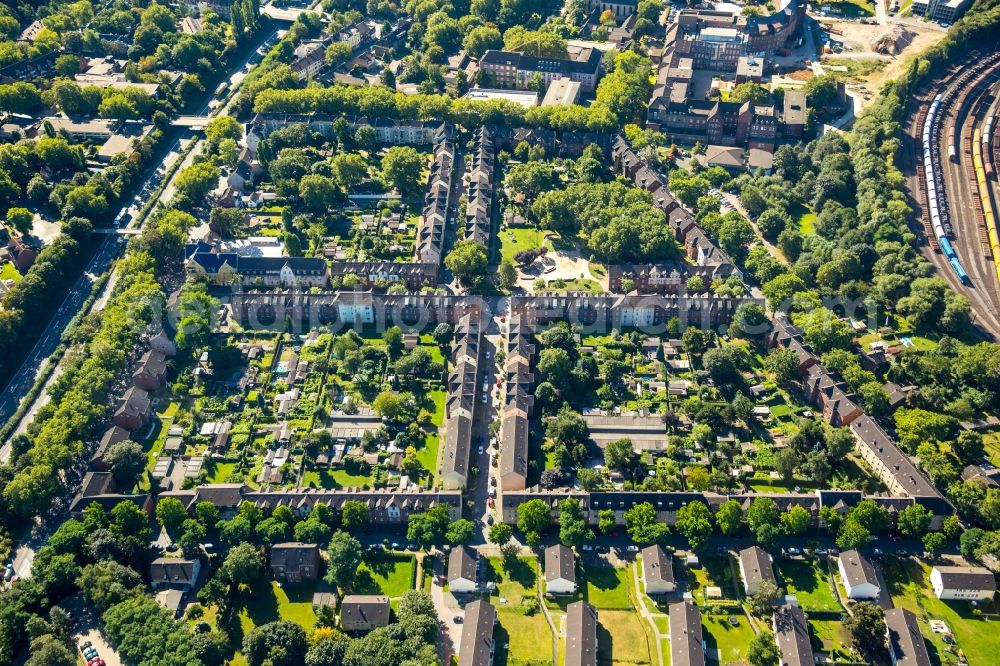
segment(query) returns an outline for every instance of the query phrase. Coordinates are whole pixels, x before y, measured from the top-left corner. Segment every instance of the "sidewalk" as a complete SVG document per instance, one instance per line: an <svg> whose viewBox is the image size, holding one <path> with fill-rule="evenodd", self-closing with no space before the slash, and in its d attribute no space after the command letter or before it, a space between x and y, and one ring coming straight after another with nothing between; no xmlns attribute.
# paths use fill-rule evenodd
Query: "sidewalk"
<svg viewBox="0 0 1000 666"><path fill-rule="evenodd" d="M669 662L665 662L662 647L664 640L669 640L669 636L660 633L654 617L668 617L667 615L659 613L654 614L650 612L646 604L641 597L642 594L640 584L637 565L630 565L629 567L631 572L640 616L647 621L652 630L657 656L657 663L662 666Z"/></svg>

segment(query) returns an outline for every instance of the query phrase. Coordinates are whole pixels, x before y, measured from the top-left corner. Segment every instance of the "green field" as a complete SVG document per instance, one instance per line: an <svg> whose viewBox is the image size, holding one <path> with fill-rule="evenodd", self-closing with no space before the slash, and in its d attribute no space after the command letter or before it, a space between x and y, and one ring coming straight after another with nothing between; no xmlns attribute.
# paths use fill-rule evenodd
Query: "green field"
<svg viewBox="0 0 1000 666"><path fill-rule="evenodd" d="M416 568L414 555L406 554L379 552L365 556L364 561L359 568L354 582L351 587L353 592L359 594L382 594L391 598L401 597L406 591L413 589Z"/></svg>
<svg viewBox="0 0 1000 666"><path fill-rule="evenodd" d="M316 587L316 583L288 584L269 583L261 577L250 589L243 592L242 596L246 601L229 624L229 634L237 648L241 643L244 636L254 628L280 619L295 622L301 626L308 632L312 631L316 618L312 608L312 597ZM208 608L203 619L216 628L220 620L217 609L213 606ZM244 666L247 662L238 649L228 663L232 666Z"/></svg>
<svg viewBox="0 0 1000 666"><path fill-rule="evenodd" d="M586 593L587 601L599 609L632 609L628 594L628 578L631 572L627 569L604 567L586 567L584 575L586 580Z"/></svg>
<svg viewBox="0 0 1000 666"><path fill-rule="evenodd" d="M812 632L814 647L835 657L841 657L848 661L850 657L851 636L849 631L844 626L842 621L836 620L824 620L810 619L809 622Z"/></svg>
<svg viewBox="0 0 1000 666"><path fill-rule="evenodd" d="M746 617L742 612L735 611L732 615L738 622L737 626L731 625L728 620L730 614L702 614L704 637L707 648L720 650L721 662L722 666L729 664L742 664L745 660L747 646L754 635L754 631L750 626Z"/></svg>
<svg viewBox="0 0 1000 666"><path fill-rule="evenodd" d="M984 444L987 455L994 466L1000 465L1000 432L992 432L984 434Z"/></svg>
<svg viewBox="0 0 1000 666"><path fill-rule="evenodd" d="M866 0L845 0L841 1L831 1L823 3L824 7L829 6L832 10L841 12L842 15L848 17L855 17L870 16L874 15L874 5Z"/></svg>
<svg viewBox="0 0 1000 666"><path fill-rule="evenodd" d="M589 278L576 278L569 280L546 280L546 291L561 293L570 292L583 292L600 293L604 291L599 283Z"/></svg>
<svg viewBox="0 0 1000 666"><path fill-rule="evenodd" d="M599 625L598 630L598 659L600 664L612 664L616 666L623 666L637 664L652 664L655 660L655 647L651 647L641 617L631 610L600 610L598 614Z"/></svg>
<svg viewBox="0 0 1000 666"><path fill-rule="evenodd" d="M545 232L531 228L506 228L499 233L501 258L515 263L514 256L520 252L532 249L540 249L543 245Z"/></svg>
<svg viewBox="0 0 1000 666"><path fill-rule="evenodd" d="M938 600L933 594L929 581L930 567L912 559L889 558L883 563L883 573L895 606L909 609L918 615L921 631L937 651L941 663L948 664L957 662L956 658L946 652L947 646L941 639L941 635L930 631L929 620L943 620L953 633L958 647L964 652L970 664L984 664L995 663L994 658L1000 651L1000 633L996 629L996 605L980 606L983 616L974 615L972 606L964 602Z"/></svg>
<svg viewBox="0 0 1000 666"><path fill-rule="evenodd" d="M538 564L534 558L519 558L509 571L504 570L501 558L488 558L489 570L488 579L497 585L497 591L491 595L490 601L497 609L499 625L495 630L496 653L495 666L536 666L553 663L553 649L552 634L540 608L530 615L525 613L522 604L524 597L537 596L538 574Z"/></svg>
<svg viewBox="0 0 1000 666"><path fill-rule="evenodd" d="M788 594L796 595L799 605L806 611L823 611L838 612L842 610L834 594L831 584L829 572L824 562L816 559L807 560L778 560L776 565L782 584Z"/></svg>
<svg viewBox="0 0 1000 666"><path fill-rule="evenodd" d="M22 279L22 276L11 262L4 262L0 271L0 280L11 280L16 283Z"/></svg>
<svg viewBox="0 0 1000 666"><path fill-rule="evenodd" d="M305 487L315 487L327 489L333 489L347 487L367 487L373 485L374 479L371 475L354 475L342 469L323 469L321 470L308 470L303 474L301 485Z"/></svg>
<svg viewBox="0 0 1000 666"><path fill-rule="evenodd" d="M799 230L803 235L807 235L815 233L815 226L816 214L804 206L800 205L796 205L789 211L792 217L794 223L798 226Z"/></svg>

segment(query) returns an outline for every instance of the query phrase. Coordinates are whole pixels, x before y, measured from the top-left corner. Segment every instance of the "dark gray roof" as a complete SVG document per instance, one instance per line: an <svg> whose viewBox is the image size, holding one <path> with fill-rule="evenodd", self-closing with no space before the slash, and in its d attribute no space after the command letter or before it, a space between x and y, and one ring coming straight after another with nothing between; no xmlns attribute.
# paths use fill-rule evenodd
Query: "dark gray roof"
<svg viewBox="0 0 1000 666"><path fill-rule="evenodd" d="M940 573L942 583L946 589L975 590L990 590L994 591L997 589L995 576L990 570L983 567L937 566L933 568Z"/></svg>
<svg viewBox="0 0 1000 666"><path fill-rule="evenodd" d="M699 609L688 601L669 605L670 656L670 663L674 666L705 666L706 660L703 639L702 624Z"/></svg>
<svg viewBox="0 0 1000 666"><path fill-rule="evenodd" d="M379 595L346 595L343 600L341 606L341 627L346 631L351 631L357 628L364 628L370 626L388 626L390 615L390 606L388 597Z"/></svg>
<svg viewBox="0 0 1000 666"><path fill-rule="evenodd" d="M568 547L560 544L556 544L545 549L545 578L546 582L561 579L576 582L575 559L573 551Z"/></svg>
<svg viewBox="0 0 1000 666"><path fill-rule="evenodd" d="M159 558L150 563L150 577L152 582L166 584L195 584L195 573L196 561L176 558Z"/></svg>
<svg viewBox="0 0 1000 666"><path fill-rule="evenodd" d="M807 620L803 610L797 606L784 606L776 609L774 615L774 627L776 639L781 656L781 666L813 666L815 662L811 645Z"/></svg>
<svg viewBox="0 0 1000 666"><path fill-rule="evenodd" d="M486 601L478 600L466 605L460 643L458 666L490 666L492 659L493 631L496 620L496 609Z"/></svg>
<svg viewBox="0 0 1000 666"><path fill-rule="evenodd" d="M667 555L663 548L655 544L645 548L641 551L643 571L643 577L647 584L652 581L658 582L675 583L671 556Z"/></svg>
<svg viewBox="0 0 1000 666"><path fill-rule="evenodd" d="M449 583L461 578L473 581L477 580L477 555L476 551L468 546L454 546L449 556L447 579Z"/></svg>
<svg viewBox="0 0 1000 666"><path fill-rule="evenodd" d="M841 552L839 557L847 580L847 584L851 586L868 583L879 586L877 575L873 565L856 550L850 550Z"/></svg>
<svg viewBox="0 0 1000 666"><path fill-rule="evenodd" d="M927 648L919 629L916 615L907 609L893 608L885 611L885 621L887 629L888 645L894 666L930 666L931 662Z"/></svg>
<svg viewBox="0 0 1000 666"><path fill-rule="evenodd" d="M597 611L592 605L583 601L577 601L567 605L565 666L597 666Z"/></svg>
<svg viewBox="0 0 1000 666"><path fill-rule="evenodd" d="M776 584L776 579L774 575L769 554L765 550L758 546L753 546L740 551L739 555L743 566L743 571L746 578L745 582L748 586L753 584L767 581Z"/></svg>

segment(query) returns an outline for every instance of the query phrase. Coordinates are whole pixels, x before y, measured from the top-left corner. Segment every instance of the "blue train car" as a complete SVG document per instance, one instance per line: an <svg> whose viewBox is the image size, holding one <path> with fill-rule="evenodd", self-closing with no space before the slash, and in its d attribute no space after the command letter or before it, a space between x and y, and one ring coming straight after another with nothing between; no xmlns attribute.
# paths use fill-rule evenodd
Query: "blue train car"
<svg viewBox="0 0 1000 666"><path fill-rule="evenodd" d="M968 275L956 256L949 259L953 269L963 284L968 285L971 283Z"/></svg>
<svg viewBox="0 0 1000 666"><path fill-rule="evenodd" d="M949 260L953 260L957 258L957 256L948 238L942 235L943 236L939 236L938 240L943 253Z"/></svg>

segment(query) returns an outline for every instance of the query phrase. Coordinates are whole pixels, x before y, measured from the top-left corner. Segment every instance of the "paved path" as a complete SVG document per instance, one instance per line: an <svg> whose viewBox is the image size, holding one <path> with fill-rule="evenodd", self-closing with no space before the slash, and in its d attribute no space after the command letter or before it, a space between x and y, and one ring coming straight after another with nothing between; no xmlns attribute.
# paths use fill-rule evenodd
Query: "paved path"
<svg viewBox="0 0 1000 666"><path fill-rule="evenodd" d="M455 622L455 617L461 617L465 614L453 596L444 590L444 553L438 553L435 560L431 590L432 601L439 618L438 647L443 663L450 664L452 655L457 655L458 636L459 631L452 631L462 626Z"/></svg>
<svg viewBox="0 0 1000 666"><path fill-rule="evenodd" d="M658 613L654 615L649 610L646 604L641 597L641 591L640 582L638 574L638 566L633 566L629 566L633 580L638 609L642 618L645 619L651 628L654 639L657 661L662 666L670 662L664 660L662 645L662 641L669 636L660 633L655 620L655 616L664 617L668 616Z"/></svg>
<svg viewBox="0 0 1000 666"><path fill-rule="evenodd" d="M536 593L543 615L548 623L551 635L553 660L553 664L558 664L558 640L561 633L561 627L557 628L546 604L542 589L542 579L544 574L540 573L536 578Z"/></svg>

